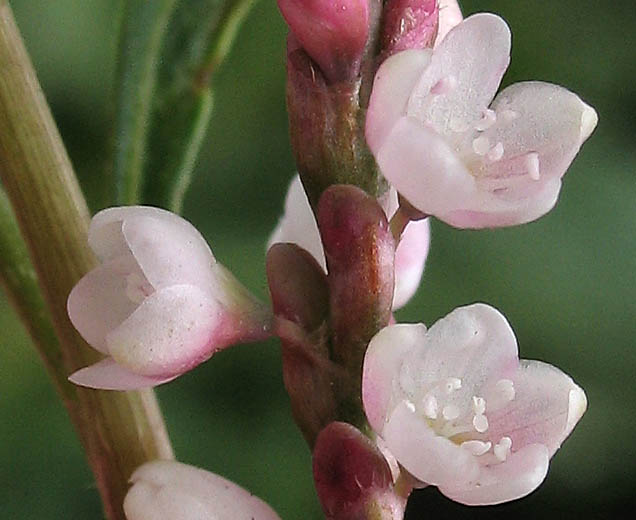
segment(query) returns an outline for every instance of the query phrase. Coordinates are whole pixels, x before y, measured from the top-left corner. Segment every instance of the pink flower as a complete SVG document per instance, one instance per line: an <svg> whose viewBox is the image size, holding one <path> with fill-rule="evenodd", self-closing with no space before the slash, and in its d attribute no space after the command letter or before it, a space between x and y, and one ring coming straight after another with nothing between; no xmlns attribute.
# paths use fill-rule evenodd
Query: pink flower
<svg viewBox="0 0 636 520"><path fill-rule="evenodd" d="M550 365L537 361L519 360L515 336L504 316L486 304L475 304L454 310L427 330L423 324L403 324L385 327L371 341L364 361L362 390L364 407L371 426L384 440L388 449L409 472L422 482L437 486L444 495L456 501L470 505L496 504L522 497L533 491L545 478L549 461L584 413L587 403L584 392L565 374Z"/></svg>
<svg viewBox="0 0 636 520"><path fill-rule="evenodd" d="M278 6L291 31L307 54L316 62L329 82L336 82L349 79L357 75L369 31L369 6L367 0L278 0Z"/></svg>
<svg viewBox="0 0 636 520"><path fill-rule="evenodd" d="M366 139L384 176L411 204L424 213L431 214L456 227L479 228L520 224L539 218L555 205L561 186L561 178L581 146L596 126L597 118L595 111L574 94L561 87L541 82L523 82L507 87L493 99L509 62L511 36L507 24L496 15L482 13L470 17L452 29L434 50L411 50L395 54L384 62L376 74L366 121Z"/></svg>
<svg viewBox="0 0 636 520"><path fill-rule="evenodd" d="M220 520L280 520L279 516L264 502L237 485L213 473L188 465L173 461L163 461L157 460L143 465L134 472L130 480L133 484L124 501L124 511L128 520L154 520L160 518L175 520L199 520L205 518Z"/></svg>
<svg viewBox="0 0 636 520"><path fill-rule="evenodd" d="M463 17L459 6L457 0L438 0L439 16L439 21L436 41L434 42L436 47L444 38L449 31L463 20Z"/></svg>
<svg viewBox="0 0 636 520"><path fill-rule="evenodd" d="M103 264L82 278L69 294L68 313L73 324L87 342L108 357L71 375L68 379L77 384L96 388L126 390L157 385L175 378L208 358L220 349L235 343L262 338L268 335L268 314L224 267L217 263L204 239L192 225L180 217L167 211L149 207L122 207L103 210L93 218L89 231L89 244Z"/></svg>
<svg viewBox="0 0 636 520"><path fill-rule="evenodd" d="M284 213L268 242L268 248L275 243L282 242L288 242L296 244L312 254L323 270L327 271L326 261L317 224L301 182L297 174L292 180L286 197ZM409 223L406 228L396 250L395 261L395 286L393 302L394 309L404 306L416 292L422 276L430 242L430 231L428 219ZM381 203L388 217L391 217L398 207L396 191L392 190Z"/></svg>

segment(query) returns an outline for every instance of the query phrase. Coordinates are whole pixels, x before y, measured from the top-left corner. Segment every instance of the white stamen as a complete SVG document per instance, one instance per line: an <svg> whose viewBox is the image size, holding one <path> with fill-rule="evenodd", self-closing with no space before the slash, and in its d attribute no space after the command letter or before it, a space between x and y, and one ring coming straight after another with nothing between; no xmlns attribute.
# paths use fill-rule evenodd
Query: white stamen
<svg viewBox="0 0 636 520"><path fill-rule="evenodd" d="M407 400L405 400L405 404L406 406L409 411L414 413L416 411L416 407L415 406L411 401Z"/></svg>
<svg viewBox="0 0 636 520"><path fill-rule="evenodd" d="M137 304L141 304L152 292L152 288L144 278L138 273L134 272L126 276L126 285L125 292L130 301Z"/></svg>
<svg viewBox="0 0 636 520"><path fill-rule="evenodd" d="M510 122L514 120L518 117L518 113L514 111L509 109L505 109L500 112L500 117L506 122Z"/></svg>
<svg viewBox="0 0 636 520"><path fill-rule="evenodd" d="M485 413L486 407L486 402L484 398L476 396L472 396L473 406L473 410L476 415L482 415Z"/></svg>
<svg viewBox="0 0 636 520"><path fill-rule="evenodd" d="M468 450L471 454L476 456L480 456L484 454L489 451L492 445L491 442L485 442L477 440L473 440L469 441L462 442L460 446Z"/></svg>
<svg viewBox="0 0 636 520"><path fill-rule="evenodd" d="M496 121L497 117L495 111L490 109L486 109L483 113L481 118L475 125L475 129L479 131L484 131L491 127Z"/></svg>
<svg viewBox="0 0 636 520"><path fill-rule="evenodd" d="M539 159L539 155L535 152L531 152L525 156L526 166L529 175L531 179L536 180L540 179Z"/></svg>
<svg viewBox="0 0 636 520"><path fill-rule="evenodd" d="M507 402L512 401L515 397L515 390L514 385L512 380L506 379L501 379L496 383L495 388L498 394Z"/></svg>
<svg viewBox="0 0 636 520"><path fill-rule="evenodd" d="M460 389L462 387L462 383L461 379L454 377L450 377L452 378L448 378L445 382L445 387L446 393L450 394L451 393L456 390Z"/></svg>
<svg viewBox="0 0 636 520"><path fill-rule="evenodd" d="M429 394L424 398L423 403L423 411L425 416L430 419L437 419L438 413L438 404L437 400L434 396Z"/></svg>
<svg viewBox="0 0 636 520"><path fill-rule="evenodd" d="M504 152L504 148L502 143L498 142L495 146L491 148L487 154L487 157L490 161L495 162L500 160L503 156Z"/></svg>
<svg viewBox="0 0 636 520"><path fill-rule="evenodd" d="M481 136L474 139L472 143L473 151L478 155L482 156L487 154L490 149L490 142L488 138L484 136Z"/></svg>
<svg viewBox="0 0 636 520"><path fill-rule="evenodd" d="M509 437L502 437L499 442L494 446L493 451L497 459L503 462L507 459L511 451L512 441Z"/></svg>
<svg viewBox="0 0 636 520"><path fill-rule="evenodd" d="M438 95L447 94L453 90L457 86L457 81L454 76L450 75L442 78L434 84L431 88L430 93L433 95Z"/></svg>
<svg viewBox="0 0 636 520"><path fill-rule="evenodd" d="M453 420L458 418L460 414L460 410L457 406L450 404L452 405L445 405L442 411L442 415L447 421Z"/></svg>
<svg viewBox="0 0 636 520"><path fill-rule="evenodd" d="M472 423L476 431L480 433L484 433L488 428L489 424L486 416L482 414L478 414L474 416Z"/></svg>

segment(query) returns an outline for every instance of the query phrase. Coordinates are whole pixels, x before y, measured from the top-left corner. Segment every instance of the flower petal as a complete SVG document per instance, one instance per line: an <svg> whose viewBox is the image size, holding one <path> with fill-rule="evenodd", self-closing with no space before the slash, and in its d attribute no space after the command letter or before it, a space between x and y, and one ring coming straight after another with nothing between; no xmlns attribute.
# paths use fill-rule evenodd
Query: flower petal
<svg viewBox="0 0 636 520"><path fill-rule="evenodd" d="M439 486L440 490L444 495L453 500L468 505L491 505L517 499L527 495L538 487L545 478L548 469L549 457L547 448L540 444L532 444L513 454L503 463L491 466L483 467L477 480L467 485L457 485L459 482Z"/></svg>
<svg viewBox="0 0 636 520"><path fill-rule="evenodd" d="M143 277L134 258L128 252L122 256L114 258L99 266L84 276L72 290L68 297L67 308L69 316L73 325L90 345L103 353L108 354L106 339L107 333L117 327L134 312L138 305L129 298L126 292L127 281L125 276L136 273Z"/></svg>
<svg viewBox="0 0 636 520"><path fill-rule="evenodd" d="M393 309L397 309L403 306L413 297L419 286L422 277L430 243L430 227L428 218L423 220L410 222L405 228L395 253L395 287L393 303Z"/></svg>
<svg viewBox="0 0 636 520"><path fill-rule="evenodd" d="M386 327L379 331L372 339L366 351L363 368L362 385L362 396L365 412L370 424L375 431L381 432L392 409L391 406L394 399L394 386L399 376L403 361L408 352L417 345L423 342L426 332L426 327L422 324L401 324Z"/></svg>
<svg viewBox="0 0 636 520"><path fill-rule="evenodd" d="M383 145L396 123L405 113L409 99L414 88L423 72L430 63L432 52L428 50L408 50L396 54L384 61L375 76L365 124L365 135L369 147L375 156Z"/></svg>
<svg viewBox="0 0 636 520"><path fill-rule="evenodd" d="M284 213L269 239L267 248L276 243L293 243L309 252L326 272L326 261L316 220L298 174L293 177L289 186L285 201Z"/></svg>
<svg viewBox="0 0 636 520"><path fill-rule="evenodd" d="M435 48L443 40L450 30L461 22L463 18L460 7L459 6L457 0L439 0L439 24L437 37L435 43Z"/></svg>
<svg viewBox="0 0 636 520"><path fill-rule="evenodd" d="M547 83L534 81L518 83L511 85L498 94L491 107L497 115L496 122L482 134L492 143L501 143L503 147L503 156L501 160L490 164L487 173L488 177L505 175L510 161L532 152L537 152L539 165L538 172L539 179L544 178L549 179L562 177L583 143L589 136L595 127L598 120L596 112L575 94L562 87Z"/></svg>
<svg viewBox="0 0 636 520"><path fill-rule="evenodd" d="M225 330L227 318L222 307L199 288L191 285L175 285L156 292L146 298L136 311L117 328L108 334L107 341L110 354L116 361L137 374L154 377L168 377L185 372L209 357L217 350L226 345Z"/></svg>
<svg viewBox="0 0 636 520"><path fill-rule="evenodd" d="M407 113L422 122L430 124L438 133L449 135L458 124L471 125L479 119L494 97L510 59L511 35L508 27L504 20L495 15L487 13L479 13L467 18L451 30L436 48L432 56L430 65L423 72L409 99ZM439 93L435 92L435 87L440 85L443 81L448 86Z"/></svg>
<svg viewBox="0 0 636 520"><path fill-rule="evenodd" d="M443 215L457 209L470 207L476 197L480 196L476 186L475 179L455 152L437 132L420 124L412 118L402 117L395 124L380 148L374 152L376 160L384 176L414 207L428 214Z"/></svg>
<svg viewBox="0 0 636 520"><path fill-rule="evenodd" d="M466 450L444 437L436 435L424 419L412 411L406 402L402 401L394 410L381 433L390 451L403 466L418 479L429 484L440 486L476 479L479 474L479 465L475 457Z"/></svg>
<svg viewBox="0 0 636 520"><path fill-rule="evenodd" d="M189 284L196 285L215 296L222 291L215 276L215 268L216 262L206 242L197 230L188 222L176 215L166 212L168 215L151 213L148 217L141 216L126 219L122 226L122 231L131 251L148 280L157 290L175 284Z"/></svg>
<svg viewBox="0 0 636 520"><path fill-rule="evenodd" d="M419 348L411 350L411 357L404 361L401 377L401 384L404 390L415 397L418 388L422 388L434 381L442 381L449 378L460 378L462 387L453 393L458 402L468 402L493 375L505 376L515 370L518 365L518 354L516 338L505 317L493 307L480 303L456 309L433 325L426 334L425 341L420 343Z"/></svg>
<svg viewBox="0 0 636 520"><path fill-rule="evenodd" d="M135 390L152 387L162 384L174 379L174 377L164 378L155 378L142 376L129 371L115 362L112 358L108 357L90 366L80 369L69 376L69 381L75 384L85 387L108 390L118 390L122 391Z"/></svg>
<svg viewBox="0 0 636 520"><path fill-rule="evenodd" d="M508 406L489 414L490 427L489 434L492 438L511 437L513 451L518 450L528 445L539 443L547 446L550 457L555 453L585 411L587 404L585 393L572 379L557 368L539 361L522 360L518 372L511 378L514 384L515 396Z"/></svg>
<svg viewBox="0 0 636 520"><path fill-rule="evenodd" d="M264 502L236 484L220 476L207 471L174 461L154 461L145 464L136 470L131 477L132 487L124 500L124 510L128 520L154 520L158 518L169 518L173 520L199 520L205 518L212 518L216 520L280 520L277 514Z"/></svg>

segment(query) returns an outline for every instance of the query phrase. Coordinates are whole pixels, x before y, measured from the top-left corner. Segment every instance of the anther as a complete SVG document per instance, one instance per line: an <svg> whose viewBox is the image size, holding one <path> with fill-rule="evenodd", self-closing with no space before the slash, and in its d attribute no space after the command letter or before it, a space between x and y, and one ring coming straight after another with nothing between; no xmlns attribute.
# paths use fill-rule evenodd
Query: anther
<svg viewBox="0 0 636 520"><path fill-rule="evenodd" d="M497 459L503 462L507 459L511 451L512 441L509 437L502 437L499 442L494 446L493 451Z"/></svg>
<svg viewBox="0 0 636 520"><path fill-rule="evenodd" d="M512 401L515 397L515 390L514 385L512 380L506 379L501 379L496 383L495 388L498 394L503 397L506 402Z"/></svg>
<svg viewBox="0 0 636 520"><path fill-rule="evenodd" d="M438 403L436 398L432 395L427 395L424 399L422 404L423 406L423 411L425 416L430 419L437 419L438 415Z"/></svg>
<svg viewBox="0 0 636 520"><path fill-rule="evenodd" d="M472 423L474 427L477 432L482 433L488 430L489 424L486 416L482 414L478 414L473 417Z"/></svg>
<svg viewBox="0 0 636 520"><path fill-rule="evenodd" d="M485 442L477 440L464 441L466 442L461 443L460 447L467 449L471 454L476 456L480 456L488 452L492 446L491 442Z"/></svg>
<svg viewBox="0 0 636 520"><path fill-rule="evenodd" d="M481 136L474 139L472 143L473 151L478 155L482 156L487 154L490 149L490 142L488 138L484 136Z"/></svg>
<svg viewBox="0 0 636 520"><path fill-rule="evenodd" d="M482 415L485 413L486 407L486 402L484 398L476 396L472 396L473 405L472 403L474 413L477 415Z"/></svg>
<svg viewBox="0 0 636 520"><path fill-rule="evenodd" d="M456 390L460 389L462 387L462 383L461 379L454 377L450 377L452 378L448 378L445 382L445 387L446 393L450 394L451 393Z"/></svg>
<svg viewBox="0 0 636 520"><path fill-rule="evenodd" d="M480 118L475 125L475 129L479 131L484 131L491 127L496 121L497 117L495 111L487 109L483 112L481 120Z"/></svg>

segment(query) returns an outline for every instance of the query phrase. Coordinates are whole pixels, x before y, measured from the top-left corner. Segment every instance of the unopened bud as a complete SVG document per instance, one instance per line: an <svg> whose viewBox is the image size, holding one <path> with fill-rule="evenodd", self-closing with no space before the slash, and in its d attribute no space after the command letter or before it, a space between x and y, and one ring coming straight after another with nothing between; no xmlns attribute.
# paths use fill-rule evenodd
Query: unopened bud
<svg viewBox="0 0 636 520"><path fill-rule="evenodd" d="M403 519L405 500L394 493L393 488L391 471L384 457L372 441L351 425L341 422L335 422L328 425L318 436L313 454L313 472L317 493L326 516L330 520L394 520Z"/></svg>
<svg viewBox="0 0 636 520"><path fill-rule="evenodd" d="M304 50L320 68L326 79L332 83L354 78L358 73L369 30L369 9L367 0L278 0L278 6L290 29Z"/></svg>

